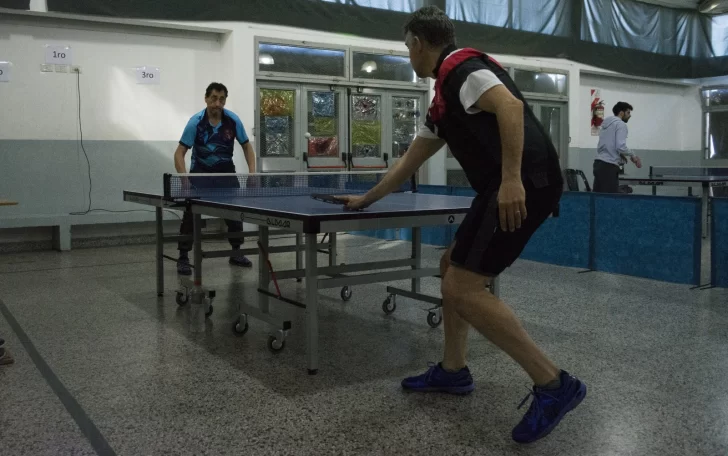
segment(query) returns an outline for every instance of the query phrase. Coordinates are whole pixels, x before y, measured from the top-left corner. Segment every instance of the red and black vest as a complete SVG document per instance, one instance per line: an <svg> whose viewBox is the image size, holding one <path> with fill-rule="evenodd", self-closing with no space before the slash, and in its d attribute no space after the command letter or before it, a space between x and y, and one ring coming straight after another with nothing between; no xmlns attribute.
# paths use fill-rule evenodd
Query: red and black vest
<svg viewBox="0 0 728 456"><path fill-rule="evenodd" d="M476 114L467 113L460 100L460 90L470 74L483 69L493 72L509 91L524 103L524 147L522 159L522 178L529 179L538 189L547 185L563 185L558 154L547 133L504 68L494 59L475 49L467 48L456 51L455 46L444 49L436 68L435 95L427 114L425 125L434 133L446 141L450 150L461 166L474 190L479 193L484 193L500 186L501 174L501 143L499 127L495 114L482 111Z"/></svg>

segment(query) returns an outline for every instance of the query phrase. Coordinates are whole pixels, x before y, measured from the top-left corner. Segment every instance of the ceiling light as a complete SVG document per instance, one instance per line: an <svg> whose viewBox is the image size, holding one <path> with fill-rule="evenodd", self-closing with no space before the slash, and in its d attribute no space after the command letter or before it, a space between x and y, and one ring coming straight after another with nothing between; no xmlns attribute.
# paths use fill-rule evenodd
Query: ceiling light
<svg viewBox="0 0 728 456"><path fill-rule="evenodd" d="M370 73L377 70L377 65L375 61L367 61L362 65L361 70Z"/></svg>

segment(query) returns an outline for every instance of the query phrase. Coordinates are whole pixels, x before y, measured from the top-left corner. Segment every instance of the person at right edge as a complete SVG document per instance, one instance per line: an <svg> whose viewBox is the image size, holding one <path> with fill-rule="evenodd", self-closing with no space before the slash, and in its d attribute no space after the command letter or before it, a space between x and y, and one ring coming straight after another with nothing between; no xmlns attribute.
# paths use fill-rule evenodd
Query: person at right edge
<svg viewBox="0 0 728 456"><path fill-rule="evenodd" d="M626 124L630 119L633 108L629 103L619 101L612 109L614 115L607 118L602 122L597 151L597 155L593 166L594 182L592 191L602 193L619 193L619 179L620 167L625 164L627 156L638 168L642 168L641 161L627 146L628 128Z"/></svg>
<svg viewBox="0 0 728 456"><path fill-rule="evenodd" d="M558 155L554 146L505 69L488 55L474 49L456 47L453 23L438 7L428 6L415 11L405 26L405 41L413 68L420 78L435 77L435 95L423 126L407 152L367 194L340 196L350 210L365 208L395 190L427 160L446 144L460 164L477 195L456 234L455 241L441 258L444 331L444 356L441 362L431 365L425 373L402 380L402 387L407 391L467 394L474 390L474 382L466 363L466 346L470 325L519 363L535 384L521 405L532 397L530 407L512 433L512 438L519 443L533 442L549 434L565 416L585 398L587 389L583 382L556 366L536 345L508 305L487 290L486 286L517 259L533 233L557 209L563 190L563 181ZM535 299L539 290L532 290Z"/></svg>

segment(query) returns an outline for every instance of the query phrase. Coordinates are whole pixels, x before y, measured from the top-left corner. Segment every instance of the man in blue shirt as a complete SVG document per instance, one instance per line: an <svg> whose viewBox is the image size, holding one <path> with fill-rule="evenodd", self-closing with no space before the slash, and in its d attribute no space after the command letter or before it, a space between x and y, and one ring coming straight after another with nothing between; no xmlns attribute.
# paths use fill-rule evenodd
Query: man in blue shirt
<svg viewBox="0 0 728 456"><path fill-rule="evenodd" d="M190 173L236 173L233 161L233 153L236 140L241 144L250 173L255 173L255 153L250 143L243 124L236 114L224 108L229 91L223 84L214 82L207 87L205 95L206 109L192 116L185 128L174 155L175 168L178 173L186 173L185 156L188 150L192 149ZM191 275L188 253L192 246L190 241L179 242L178 274ZM180 231L181 235L191 235L193 231L193 220L190 212L185 212ZM229 261L232 265L252 267L251 261L245 257L233 254ZM229 234L242 232L242 221L226 220ZM234 251L238 250L244 238L232 238L228 240ZM232 176L229 184L221 180L221 186L237 185L237 178Z"/></svg>

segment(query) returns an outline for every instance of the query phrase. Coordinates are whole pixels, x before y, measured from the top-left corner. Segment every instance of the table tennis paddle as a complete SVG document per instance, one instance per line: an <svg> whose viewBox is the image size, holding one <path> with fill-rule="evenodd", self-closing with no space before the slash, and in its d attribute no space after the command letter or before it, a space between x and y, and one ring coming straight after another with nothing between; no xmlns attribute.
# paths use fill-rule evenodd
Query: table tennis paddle
<svg viewBox="0 0 728 456"><path fill-rule="evenodd" d="M312 194L310 195L313 199L331 204L346 205L346 201L339 199L332 195L326 194Z"/></svg>

